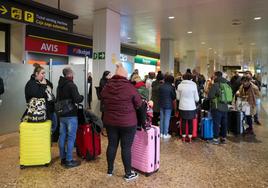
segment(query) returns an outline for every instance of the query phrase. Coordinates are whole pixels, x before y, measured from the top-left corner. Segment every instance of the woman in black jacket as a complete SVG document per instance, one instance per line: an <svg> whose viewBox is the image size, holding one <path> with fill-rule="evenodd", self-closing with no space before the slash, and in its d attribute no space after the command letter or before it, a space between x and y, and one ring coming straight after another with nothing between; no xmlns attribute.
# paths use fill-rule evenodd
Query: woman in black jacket
<svg viewBox="0 0 268 188"><path fill-rule="evenodd" d="M111 80L112 75L110 71L105 71L104 70L103 75L100 81L99 86L99 93L101 93L101 92L107 83L110 78ZM104 106L102 101L101 99L100 106L100 110L102 113L102 121L103 119Z"/></svg>
<svg viewBox="0 0 268 188"><path fill-rule="evenodd" d="M53 84L46 79L45 76L45 71L43 67L38 64L34 64L34 71L30 79L27 83L25 87L25 95L26 103L29 103L32 98L45 98L46 102L46 109L47 119L51 119L52 121L52 132L54 132L56 128L57 124L57 120L55 112L54 107L55 98L52 92L53 86Z"/></svg>

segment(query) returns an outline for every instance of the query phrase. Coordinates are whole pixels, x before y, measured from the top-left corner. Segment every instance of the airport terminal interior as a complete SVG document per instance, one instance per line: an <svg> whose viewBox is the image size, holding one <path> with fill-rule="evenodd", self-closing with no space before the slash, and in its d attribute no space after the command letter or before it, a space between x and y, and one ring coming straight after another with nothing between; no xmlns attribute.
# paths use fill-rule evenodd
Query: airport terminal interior
<svg viewBox="0 0 268 188"><path fill-rule="evenodd" d="M0 6L0 187L98 187L177 188L181 187L190 188L268 188L268 19L268 0L122 0L24 0L1 0ZM119 126L120 122L132 122L132 111L127 114L124 110L134 109L134 123L140 118L137 103L146 104L146 127L136 131L131 151L131 166L137 173L124 171L127 162L126 153L119 145L112 172L107 171L107 159L111 154L106 149L112 145L112 130L120 129L121 142L126 130L126 124ZM62 96L59 78L75 85L76 91L67 90L72 103L80 103L77 111L71 108L78 118L76 139L72 142L76 147L70 146L72 134L69 127L63 130L63 122L74 115L66 116L57 108ZM182 109L182 90L192 87L179 87L188 82L195 84L198 99L192 98L195 110ZM147 102L141 100L140 96L131 99L131 107L114 102L133 92L140 93L140 86L148 92ZM31 98L27 98L27 85L31 80L40 86L46 85L45 98L34 96L37 88L31 88ZM182 120L191 115L194 111L192 135L184 136ZM128 90L117 95L118 91L109 91L115 80L124 79ZM31 119L30 107L37 98L43 98L46 103L36 105L37 117L46 119ZM219 77L227 82L226 90L219 85L220 95L211 96ZM167 99L160 98L163 86L170 87L175 91L174 96L164 95ZM226 132L224 128L224 121L220 121L218 129L215 124L217 118L216 114L226 114ZM89 154L78 150L88 144L94 159L86 160ZM66 157L60 158L60 148L62 141L66 143L67 152ZM48 113L49 96L58 96L53 103L53 113ZM89 140L85 140L88 129L80 134L83 124L87 124L92 132ZM218 100L228 109L223 112L213 105ZM170 101L171 107L160 107L157 112L155 105L162 105L161 101ZM90 124L81 120L81 108L82 116L91 117ZM117 118L119 122L118 127L106 122L115 122ZM154 83L161 83L158 90L154 90ZM35 162L44 157L48 158L47 162ZM69 147L73 150L69 153L74 158L69 160L68 152ZM48 126L47 137L41 132ZM170 118L167 125L160 118ZM107 99L108 93L112 93L112 102ZM170 109L171 116L166 115L165 108ZM34 66L39 66L41 71L34 72ZM169 134L165 133L163 126L168 126ZM66 138L61 137L64 131L68 131ZM230 87L231 99L226 96ZM40 113L43 104L46 114ZM82 100L78 100L74 93L78 93ZM107 87L101 87L103 78ZM107 124L107 128L99 129L102 125ZM221 140L216 133L219 128ZM42 75L47 79L43 84ZM145 166L153 171L144 170ZM209 108L204 104L208 100ZM152 97L158 95L157 101ZM125 157L124 164L121 157Z"/></svg>

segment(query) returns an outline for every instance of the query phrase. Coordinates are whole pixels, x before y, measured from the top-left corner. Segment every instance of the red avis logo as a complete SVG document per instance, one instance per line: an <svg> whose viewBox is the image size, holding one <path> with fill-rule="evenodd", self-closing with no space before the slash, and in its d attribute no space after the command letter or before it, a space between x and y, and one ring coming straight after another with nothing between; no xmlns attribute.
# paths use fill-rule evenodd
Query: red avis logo
<svg viewBox="0 0 268 188"><path fill-rule="evenodd" d="M58 52L58 45L43 43L42 42L41 51L55 52Z"/></svg>

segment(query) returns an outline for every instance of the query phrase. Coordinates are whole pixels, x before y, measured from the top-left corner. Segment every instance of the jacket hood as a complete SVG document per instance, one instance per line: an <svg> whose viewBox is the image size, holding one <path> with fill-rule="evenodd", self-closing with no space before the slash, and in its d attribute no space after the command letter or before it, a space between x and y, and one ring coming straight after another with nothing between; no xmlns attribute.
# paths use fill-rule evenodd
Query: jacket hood
<svg viewBox="0 0 268 188"><path fill-rule="evenodd" d="M119 93L117 92L121 92L121 89L125 89L125 84L130 84L130 81L125 77L117 75L114 76L110 79L108 85L107 83L105 87L109 88L109 91L110 93L115 95Z"/></svg>
<svg viewBox="0 0 268 188"><path fill-rule="evenodd" d="M145 86L144 82L140 81L142 82L138 82L135 84L135 88L137 88L137 89L143 86L145 87Z"/></svg>
<svg viewBox="0 0 268 188"><path fill-rule="evenodd" d="M195 82L194 82L190 80L185 80L181 81L181 84L191 84L195 85Z"/></svg>
<svg viewBox="0 0 268 188"><path fill-rule="evenodd" d="M58 87L61 88L62 88L67 84L73 81L69 80L62 76L61 75L58 83Z"/></svg>
<svg viewBox="0 0 268 188"><path fill-rule="evenodd" d="M220 83L218 82L223 83L227 83L228 81L226 79L222 78L217 78L213 81L215 81L215 83Z"/></svg>

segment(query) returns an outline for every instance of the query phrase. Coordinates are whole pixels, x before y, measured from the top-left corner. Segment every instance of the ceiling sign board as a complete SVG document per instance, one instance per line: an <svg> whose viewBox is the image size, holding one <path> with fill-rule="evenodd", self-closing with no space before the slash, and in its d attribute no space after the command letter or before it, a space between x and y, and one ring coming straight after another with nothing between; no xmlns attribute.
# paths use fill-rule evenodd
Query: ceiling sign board
<svg viewBox="0 0 268 188"><path fill-rule="evenodd" d="M4 1L0 1L0 18L3 18L28 24L36 25L46 27L52 29L70 32L72 32L73 24L73 20L56 14L53 14L44 10L40 9L35 9L31 7L28 7L22 4L17 3L13 1L9 1L5 0Z"/></svg>
<svg viewBox="0 0 268 188"><path fill-rule="evenodd" d="M137 56L134 58L134 62L136 63L143 64L152 65L156 66L158 61L160 60L151 58L147 57L149 58L141 56Z"/></svg>

